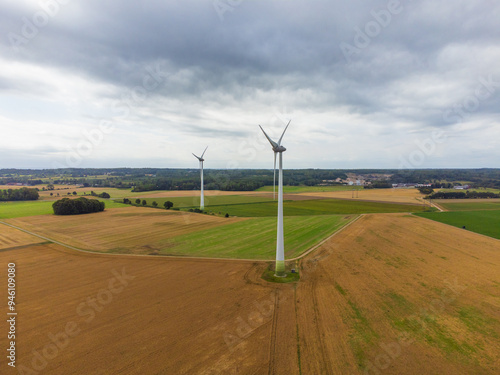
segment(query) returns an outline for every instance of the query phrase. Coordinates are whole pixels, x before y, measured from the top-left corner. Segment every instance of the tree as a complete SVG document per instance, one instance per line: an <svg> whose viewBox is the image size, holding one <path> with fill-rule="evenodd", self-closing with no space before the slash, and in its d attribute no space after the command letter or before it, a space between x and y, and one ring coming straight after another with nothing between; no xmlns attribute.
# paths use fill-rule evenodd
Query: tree
<svg viewBox="0 0 500 375"><path fill-rule="evenodd" d="M46 190L54 190L54 185L52 184L48 184L46 188L48 189Z"/></svg>
<svg viewBox="0 0 500 375"><path fill-rule="evenodd" d="M51 191L50 196L53 196L53 193Z"/></svg>
<svg viewBox="0 0 500 375"><path fill-rule="evenodd" d="M104 202L101 202L95 199L89 199L82 197L75 199L64 198L53 203L54 214L59 215L70 215L83 214L95 212L99 212L104 210L105 206Z"/></svg>
<svg viewBox="0 0 500 375"><path fill-rule="evenodd" d="M123 203L126 204L131 204L132 202L127 198L123 198Z"/></svg>
<svg viewBox="0 0 500 375"><path fill-rule="evenodd" d="M75 191L72 193L75 197L77 194L77 192Z"/></svg>
<svg viewBox="0 0 500 375"><path fill-rule="evenodd" d="M226 218L229 218L229 214L227 212L225 215Z"/></svg>
<svg viewBox="0 0 500 375"><path fill-rule="evenodd" d="M173 202L169 201L165 201L167 202L164 202L164 206L167 210L173 207L174 206Z"/></svg>
<svg viewBox="0 0 500 375"><path fill-rule="evenodd" d="M158 205L159 204L155 201L153 201L152 204L152 206L156 208Z"/></svg>
<svg viewBox="0 0 500 375"><path fill-rule="evenodd" d="M140 204L141 202L141 200L140 199L136 199L135 202L136 204Z"/></svg>
<svg viewBox="0 0 500 375"><path fill-rule="evenodd" d="M146 200L142 200L142 205L145 206L147 205L147 201Z"/></svg>
<svg viewBox="0 0 500 375"><path fill-rule="evenodd" d="M421 187L418 189L420 193L425 195L429 195L435 192L434 191L431 187Z"/></svg>

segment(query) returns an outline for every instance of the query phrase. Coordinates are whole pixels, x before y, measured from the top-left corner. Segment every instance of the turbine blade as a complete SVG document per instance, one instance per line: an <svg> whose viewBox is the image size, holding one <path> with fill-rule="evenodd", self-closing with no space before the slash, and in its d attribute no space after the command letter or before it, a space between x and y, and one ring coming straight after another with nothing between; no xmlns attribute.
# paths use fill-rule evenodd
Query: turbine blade
<svg viewBox="0 0 500 375"><path fill-rule="evenodd" d="M196 155L193 153L192 152L193 156L194 156L199 160L201 160L201 158Z"/></svg>
<svg viewBox="0 0 500 375"><path fill-rule="evenodd" d="M207 146L202 155L201 157L202 159L205 153L208 148L208 146Z"/></svg>
<svg viewBox="0 0 500 375"><path fill-rule="evenodd" d="M266 137L270 143L273 147L274 148L278 147L278 144L271 139L260 125L259 126Z"/></svg>
<svg viewBox="0 0 500 375"><path fill-rule="evenodd" d="M275 152L274 155L274 172L273 189L273 200L277 199L276 198L275 190L276 182L276 168L277 156L277 152Z"/></svg>
<svg viewBox="0 0 500 375"><path fill-rule="evenodd" d="M286 127L285 128L284 132L283 133L278 142L278 145L281 145L281 142L286 131L291 121L290 119Z"/></svg>

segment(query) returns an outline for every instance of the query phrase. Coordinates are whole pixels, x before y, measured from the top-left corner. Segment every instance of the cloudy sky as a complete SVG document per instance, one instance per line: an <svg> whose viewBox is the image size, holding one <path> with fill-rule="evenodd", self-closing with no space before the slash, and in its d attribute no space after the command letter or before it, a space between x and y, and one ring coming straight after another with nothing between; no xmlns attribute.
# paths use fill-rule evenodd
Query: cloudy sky
<svg viewBox="0 0 500 375"><path fill-rule="evenodd" d="M389 168L500 167L500 3L496 0L383 0L296 0L292 1L248 0L135 0L0 0L0 128L0 168L109 167L198 167L191 152L201 153L208 144L206 168L272 168L272 150L258 128L259 123L277 139L288 121L292 121L284 139L286 168Z"/></svg>

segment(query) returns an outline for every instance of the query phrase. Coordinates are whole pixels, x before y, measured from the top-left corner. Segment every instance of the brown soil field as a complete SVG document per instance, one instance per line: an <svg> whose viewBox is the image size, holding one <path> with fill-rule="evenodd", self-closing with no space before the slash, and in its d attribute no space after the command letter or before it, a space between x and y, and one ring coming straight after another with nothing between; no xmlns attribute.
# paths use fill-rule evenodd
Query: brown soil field
<svg viewBox="0 0 500 375"><path fill-rule="evenodd" d="M157 259L75 253L53 244L36 246L13 251L0 252L1 276L5 281L7 262L15 262L17 271L17 369L10 369L2 359L1 374L31 373L56 375L81 374L243 374L267 373L269 361L269 339L272 328L275 296L274 287L248 281L257 267L251 263L236 262ZM0 337L2 350L8 348L6 334ZM1 319L0 328L6 333L8 329L6 319ZM1 287L0 300L7 301L6 288Z"/></svg>
<svg viewBox="0 0 500 375"><path fill-rule="evenodd" d="M409 215L385 214L381 215L366 215L302 261L302 277L297 289L297 305L303 374L497 374L500 368L500 242L452 227Z"/></svg>
<svg viewBox="0 0 500 375"><path fill-rule="evenodd" d="M362 200L399 203L416 204L422 204L423 195L416 189L361 189L357 194L357 198L352 198L352 191L315 192L303 193L299 193L296 195L310 196L308 197L336 198Z"/></svg>
<svg viewBox="0 0 500 375"><path fill-rule="evenodd" d="M17 230L4 225L0 223L0 251L2 250L34 244L44 242L40 238L21 232Z"/></svg>
<svg viewBox="0 0 500 375"><path fill-rule="evenodd" d="M364 216L300 261L301 280L296 284L269 284L259 278L266 264L236 261L190 260L85 254L66 250L58 245L41 245L0 252L0 264L16 261L18 273L18 335L17 370L12 370L3 363L2 374L16 374L20 366L39 366L41 374L377 374L498 374L500 367L500 273L500 241L421 218L403 214L377 214ZM0 288L0 300L6 300L6 288ZM0 277L6 278L6 267L2 267ZM3 348L7 344L3 334L0 339ZM0 329L7 332L5 318Z"/></svg>
<svg viewBox="0 0 500 375"><path fill-rule="evenodd" d="M61 216L53 215L43 215L4 220L10 224L21 227L29 231L81 249L93 251L122 252L138 254L154 254L157 249L166 247L172 237L231 223L246 219L236 218L225 218L207 215L201 215L185 212L171 211L139 207L126 207L117 209L108 209L103 212L94 214Z"/></svg>

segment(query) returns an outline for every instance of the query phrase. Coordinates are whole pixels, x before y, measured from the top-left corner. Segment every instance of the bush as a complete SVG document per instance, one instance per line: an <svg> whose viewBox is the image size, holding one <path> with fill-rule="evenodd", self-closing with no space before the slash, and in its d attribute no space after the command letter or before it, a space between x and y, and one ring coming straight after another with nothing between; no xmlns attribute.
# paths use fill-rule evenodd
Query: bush
<svg viewBox="0 0 500 375"><path fill-rule="evenodd" d="M164 202L164 206L167 210L173 207L174 206L173 202L169 201L165 201L167 202Z"/></svg>
<svg viewBox="0 0 500 375"><path fill-rule="evenodd" d="M105 208L105 204L95 199L89 199L83 197L75 199L64 198L55 202L52 206L54 211L54 214L59 215L73 215L90 213L103 211Z"/></svg>
<svg viewBox="0 0 500 375"><path fill-rule="evenodd" d="M226 218L229 218L229 214L227 212L225 215Z"/></svg>
<svg viewBox="0 0 500 375"><path fill-rule="evenodd" d="M140 204L141 202L141 200L140 199L136 199L135 202L136 204Z"/></svg>

